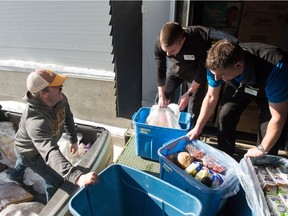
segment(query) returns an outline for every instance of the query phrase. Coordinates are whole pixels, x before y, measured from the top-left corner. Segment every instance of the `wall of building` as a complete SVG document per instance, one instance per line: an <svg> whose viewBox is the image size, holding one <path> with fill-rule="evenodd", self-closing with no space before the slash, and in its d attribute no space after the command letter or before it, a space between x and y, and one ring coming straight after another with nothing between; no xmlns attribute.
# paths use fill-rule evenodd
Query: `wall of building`
<svg viewBox="0 0 288 216"><path fill-rule="evenodd" d="M111 30L109 10L109 1L97 1L95 2L76 2L72 4L65 2L31 2L27 5L22 2L1 2L1 18L6 21L1 24L3 36L0 42L1 49L0 54L0 77L0 100L10 100L22 102L21 98L26 89L25 84L26 77L32 69L23 72L23 68L38 68L39 64L48 65L48 69L71 74L65 84L64 91L69 98L74 115L78 118L121 127L130 127L131 119L116 118L116 110L115 83L112 74L113 72L112 38L109 34ZM143 1L142 13L143 17L143 49L142 106L149 106L153 104L157 89L156 65L154 58L154 42L161 28L165 22L174 20L175 12L175 1ZM33 61L31 67L19 66L19 72L17 66L10 70L14 63L9 63L10 59L25 61ZM75 77L84 74L92 75L90 78ZM109 79L101 79L102 74ZM94 70L91 74L86 68ZM98 74L99 70L101 73L100 80ZM74 72L71 67L77 67ZM12 29L9 23L13 23ZM75 54L80 58L74 58ZM36 67L33 62L38 63Z"/></svg>
<svg viewBox="0 0 288 216"><path fill-rule="evenodd" d="M31 61L40 63L82 68L89 68L109 71L113 71L113 55L111 55L112 49L112 37L110 36L111 28L109 24L111 17L109 13L110 8L109 1L105 0L99 1L0 1L0 59L3 60L15 59L13 60Z"/></svg>
<svg viewBox="0 0 288 216"><path fill-rule="evenodd" d="M109 1L105 0L99 1L77 1L73 2L69 1L31 1L27 2L17 1L2 1L0 4L0 17L2 21L0 25L1 36L0 41L0 100L7 100L23 102L21 98L26 90L26 78L32 70L39 67L53 70L60 73L68 73L69 78L65 83L64 92L68 97L75 117L81 119L114 126L126 128L130 127L131 119L116 118L115 78L112 49L111 25L109 25L111 17L109 13L110 9Z"/></svg>
<svg viewBox="0 0 288 216"><path fill-rule="evenodd" d="M117 118L115 110L115 104L114 85L115 85L114 81L97 80L93 79L68 76L68 78L65 82L63 91L67 96L75 117L84 120L96 122L101 124L105 124L123 128L128 128L131 123L131 119ZM21 72L4 70L0 70L0 84L1 88L0 97L0 101L12 101L23 102L22 97L26 91L26 79L29 73L25 72Z"/></svg>
<svg viewBox="0 0 288 216"><path fill-rule="evenodd" d="M154 50L155 40L161 29L164 24L169 21L174 21L175 11L175 1L149 1L143 0L142 13L143 37L142 56L143 60L142 65L142 106L151 106L154 102L155 96L157 92L157 81L156 66L154 54Z"/></svg>

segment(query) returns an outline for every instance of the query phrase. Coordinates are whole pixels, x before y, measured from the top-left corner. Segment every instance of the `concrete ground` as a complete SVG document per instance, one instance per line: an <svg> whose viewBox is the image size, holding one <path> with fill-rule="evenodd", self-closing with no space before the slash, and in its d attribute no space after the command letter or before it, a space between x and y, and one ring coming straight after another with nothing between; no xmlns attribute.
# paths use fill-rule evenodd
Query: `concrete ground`
<svg viewBox="0 0 288 216"><path fill-rule="evenodd" d="M115 163L121 154L124 148L124 147L119 146L115 145L114 144L113 152L114 150L113 162Z"/></svg>

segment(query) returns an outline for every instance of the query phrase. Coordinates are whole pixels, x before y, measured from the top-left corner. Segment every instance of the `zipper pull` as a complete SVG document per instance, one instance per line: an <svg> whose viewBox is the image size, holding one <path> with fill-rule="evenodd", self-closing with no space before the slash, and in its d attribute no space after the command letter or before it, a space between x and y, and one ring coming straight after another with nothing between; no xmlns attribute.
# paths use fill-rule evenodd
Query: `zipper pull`
<svg viewBox="0 0 288 216"><path fill-rule="evenodd" d="M238 91L238 87L235 92L232 97L236 97L234 96L236 95Z"/></svg>

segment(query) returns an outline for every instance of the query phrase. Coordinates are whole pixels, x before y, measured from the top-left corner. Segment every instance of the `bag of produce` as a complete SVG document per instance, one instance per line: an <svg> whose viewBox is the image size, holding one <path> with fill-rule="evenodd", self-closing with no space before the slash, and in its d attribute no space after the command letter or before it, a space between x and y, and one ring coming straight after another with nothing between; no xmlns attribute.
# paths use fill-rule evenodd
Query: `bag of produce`
<svg viewBox="0 0 288 216"><path fill-rule="evenodd" d="M149 114L146 120L147 124L155 126L165 127L170 128L181 129L181 128L179 124L179 119L180 115L179 106L174 104L169 104L167 108L160 108L159 105L154 105L152 106Z"/></svg>

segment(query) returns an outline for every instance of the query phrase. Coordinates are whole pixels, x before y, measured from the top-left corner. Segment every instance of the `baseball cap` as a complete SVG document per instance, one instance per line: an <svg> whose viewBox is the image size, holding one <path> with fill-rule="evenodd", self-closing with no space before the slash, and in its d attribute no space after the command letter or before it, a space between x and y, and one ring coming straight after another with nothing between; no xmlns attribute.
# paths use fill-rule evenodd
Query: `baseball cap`
<svg viewBox="0 0 288 216"><path fill-rule="evenodd" d="M36 69L36 70L30 73L27 78L27 89L32 93L36 93L42 90L48 86L58 86L63 85L63 84L67 77L65 74L55 74L53 71L44 69Z"/></svg>

